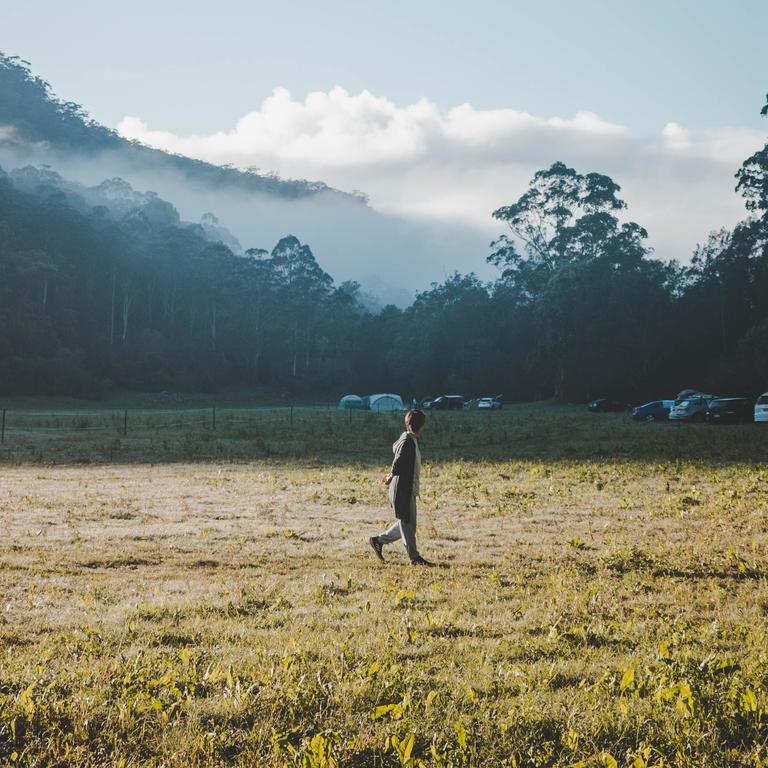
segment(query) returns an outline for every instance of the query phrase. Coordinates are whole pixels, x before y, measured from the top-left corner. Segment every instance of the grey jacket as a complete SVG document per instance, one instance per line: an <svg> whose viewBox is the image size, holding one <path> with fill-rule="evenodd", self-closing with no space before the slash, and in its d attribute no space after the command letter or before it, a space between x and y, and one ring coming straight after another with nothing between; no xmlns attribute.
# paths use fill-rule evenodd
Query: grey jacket
<svg viewBox="0 0 768 768"><path fill-rule="evenodd" d="M411 500L413 492L416 456L416 446L415 439L408 432L404 432L401 436L393 445L394 458L391 469L392 479L389 488L389 497L390 505L394 509L396 518L406 523L410 522L411 510Z"/></svg>

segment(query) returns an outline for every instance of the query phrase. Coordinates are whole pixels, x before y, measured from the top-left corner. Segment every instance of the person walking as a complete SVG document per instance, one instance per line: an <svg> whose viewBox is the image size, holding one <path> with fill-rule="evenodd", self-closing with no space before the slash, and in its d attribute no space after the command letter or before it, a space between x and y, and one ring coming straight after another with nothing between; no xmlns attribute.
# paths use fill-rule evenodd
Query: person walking
<svg viewBox="0 0 768 768"><path fill-rule="evenodd" d="M396 520L384 533L369 538L369 543L377 557L384 563L383 545L402 539L411 564L419 566L429 566L433 565L420 555L416 541L417 506L416 501L419 494L421 456L418 441L426 426L426 416L420 409L411 409L405 415L404 420L406 429L392 446L394 457L390 472L384 477L382 482L389 487L389 502L395 513Z"/></svg>

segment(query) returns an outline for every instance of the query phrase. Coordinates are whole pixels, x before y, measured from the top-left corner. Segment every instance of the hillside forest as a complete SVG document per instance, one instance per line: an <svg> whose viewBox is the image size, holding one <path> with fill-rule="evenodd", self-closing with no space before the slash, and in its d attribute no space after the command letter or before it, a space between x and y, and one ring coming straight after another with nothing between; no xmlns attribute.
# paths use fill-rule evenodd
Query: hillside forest
<svg viewBox="0 0 768 768"><path fill-rule="evenodd" d="M745 199L745 218L731 230L702 234L702 243L685 265L650 251L644 226L633 221L615 180L589 169L576 170L559 161L535 174L523 195L492 212L500 231L484 257L499 270L491 283L459 272L417 294L410 307L374 306L355 281L337 283L316 261L310 245L287 233L279 242L242 247L211 212L195 223L183 220L173 202L114 177L88 187L44 165L5 164L0 173L0 394L67 394L91 397L116 389L213 392L231 387L293 397L337 396L349 392L394 391L409 399L445 392L503 394L507 400L554 398L581 401L603 395L635 401L670 395L687 385L718 393L754 395L768 388L768 144L735 169L735 190ZM0 141L47 141L54 134L105 144L124 140L89 120L80 106L58 101L22 61L2 57L0 73L16 89L14 129L0 130ZM32 110L21 96L32 89L39 95ZM295 183L292 194L311 195L312 187ZM13 115L0 113L0 128L10 124Z"/></svg>

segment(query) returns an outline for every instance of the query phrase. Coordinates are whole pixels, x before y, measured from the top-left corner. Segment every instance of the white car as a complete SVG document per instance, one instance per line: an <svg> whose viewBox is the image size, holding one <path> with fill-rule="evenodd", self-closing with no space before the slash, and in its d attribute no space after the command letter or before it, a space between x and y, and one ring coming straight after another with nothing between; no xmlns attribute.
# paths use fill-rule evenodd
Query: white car
<svg viewBox="0 0 768 768"><path fill-rule="evenodd" d="M754 422L757 423L768 422L768 392L765 392L758 398L754 407Z"/></svg>
<svg viewBox="0 0 768 768"><path fill-rule="evenodd" d="M489 409L493 410L502 408L501 402L495 398L489 397L482 397L477 402L477 409Z"/></svg>
<svg viewBox="0 0 768 768"><path fill-rule="evenodd" d="M669 413L668 419L672 421L699 422L704 421L704 414L708 407L711 400L716 399L715 395L706 395L699 393L699 394L691 396L681 401L677 400Z"/></svg>

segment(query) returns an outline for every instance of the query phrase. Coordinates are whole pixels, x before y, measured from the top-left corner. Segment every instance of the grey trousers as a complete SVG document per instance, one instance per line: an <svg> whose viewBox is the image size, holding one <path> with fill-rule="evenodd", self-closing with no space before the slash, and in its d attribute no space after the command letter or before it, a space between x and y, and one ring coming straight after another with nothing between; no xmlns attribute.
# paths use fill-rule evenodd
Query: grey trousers
<svg viewBox="0 0 768 768"><path fill-rule="evenodd" d="M378 539L381 544L391 543L401 538L409 558L412 562L420 557L416 543L416 529L417 521L416 498L412 496L410 510L410 522L405 522L397 519L384 533L379 535Z"/></svg>

